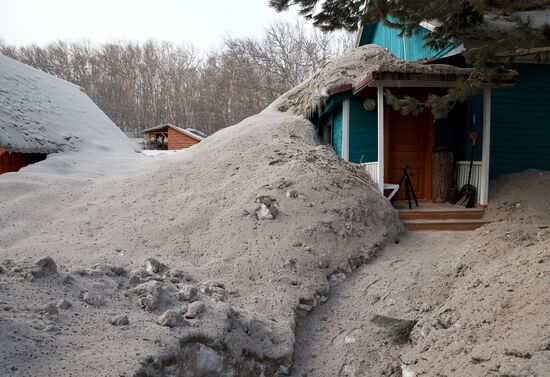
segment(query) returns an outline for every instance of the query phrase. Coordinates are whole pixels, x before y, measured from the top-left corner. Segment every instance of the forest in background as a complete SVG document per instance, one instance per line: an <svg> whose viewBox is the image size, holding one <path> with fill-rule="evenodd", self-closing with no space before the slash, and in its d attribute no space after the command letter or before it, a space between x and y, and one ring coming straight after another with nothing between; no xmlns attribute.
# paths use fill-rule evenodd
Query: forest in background
<svg viewBox="0 0 550 377"><path fill-rule="evenodd" d="M191 127L209 134L237 123L243 119L259 112L280 95L298 84L319 68L327 61L353 46L352 35L339 33L323 33L309 28L303 23L277 22L267 27L260 38L225 38L219 48L207 51L188 44L176 45L168 42L148 41L143 43L131 42L117 42L95 45L87 41L75 42L56 41L44 46L33 45L16 47L0 40L0 53L80 86L109 117L130 137L141 137L141 130L167 122L183 128Z"/></svg>

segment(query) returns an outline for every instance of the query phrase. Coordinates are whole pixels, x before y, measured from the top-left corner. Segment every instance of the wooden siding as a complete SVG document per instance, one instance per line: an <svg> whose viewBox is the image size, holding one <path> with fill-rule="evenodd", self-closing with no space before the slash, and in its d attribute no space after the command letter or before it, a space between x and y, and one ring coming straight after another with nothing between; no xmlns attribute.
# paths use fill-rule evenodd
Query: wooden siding
<svg viewBox="0 0 550 377"><path fill-rule="evenodd" d="M332 133L333 131L332 138L332 145L335 151L338 156L342 157L342 135L343 123L342 104L339 104L334 107L334 110L332 114L333 118Z"/></svg>
<svg viewBox="0 0 550 377"><path fill-rule="evenodd" d="M470 150L467 146L471 145L466 126L467 122L467 108L466 103L457 103L446 118L435 120L435 147L437 148L441 147L445 148L453 153L454 160L470 160Z"/></svg>
<svg viewBox="0 0 550 377"><path fill-rule="evenodd" d="M504 174L518 172L531 168L543 170L550 170L550 65L538 64L516 64L511 67L519 72L518 84L514 87L493 89L492 95L490 177L494 178ZM476 151L476 160L481 158L483 106L481 94L469 100L468 129L478 132L478 147ZM468 147L464 154L469 158L469 151Z"/></svg>
<svg viewBox="0 0 550 377"><path fill-rule="evenodd" d="M168 128L168 150L178 149L182 149L187 148L198 143L199 141L191 137L171 128Z"/></svg>
<svg viewBox="0 0 550 377"><path fill-rule="evenodd" d="M341 108L342 102L346 99L351 98L353 95L352 90L340 93L331 96L324 105L320 115L321 118L328 114L333 113L331 112L337 111L339 105Z"/></svg>
<svg viewBox="0 0 550 377"><path fill-rule="evenodd" d="M379 45L398 57L404 60L415 60L429 58L438 58L442 57L456 46L450 44L441 50L436 50L425 45L424 37L429 31L422 27L418 27L415 33L410 36L400 36L400 29L389 27L381 23L364 26L359 45L372 44Z"/></svg>
<svg viewBox="0 0 550 377"><path fill-rule="evenodd" d="M0 148L0 174L11 172L15 172L28 165L45 159L47 154L25 153L10 153Z"/></svg>
<svg viewBox="0 0 550 377"><path fill-rule="evenodd" d="M364 97L355 97L351 99L350 108L350 161L355 163L364 162L370 162L377 161L377 109L370 111L365 110L363 106Z"/></svg>

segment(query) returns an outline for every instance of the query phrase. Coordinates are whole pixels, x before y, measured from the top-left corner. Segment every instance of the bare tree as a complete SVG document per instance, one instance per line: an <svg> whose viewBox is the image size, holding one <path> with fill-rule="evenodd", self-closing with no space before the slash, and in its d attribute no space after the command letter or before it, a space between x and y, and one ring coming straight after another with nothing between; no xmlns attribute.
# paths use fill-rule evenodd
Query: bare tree
<svg viewBox="0 0 550 377"><path fill-rule="evenodd" d="M176 45L166 42L148 41L144 43L120 42L94 46L89 41L73 42L56 41L43 47L32 45L16 48L0 40L0 53L18 60L81 86L98 105L123 131L132 136L140 136L142 129L168 121L182 127L191 127L210 133L234 124L260 111L276 98L305 79L324 64L327 60L339 54L351 45L349 36L344 34L328 34L313 30L300 23L276 23L267 27L262 37L256 39L248 38L226 38L220 47L202 54L191 45Z"/></svg>

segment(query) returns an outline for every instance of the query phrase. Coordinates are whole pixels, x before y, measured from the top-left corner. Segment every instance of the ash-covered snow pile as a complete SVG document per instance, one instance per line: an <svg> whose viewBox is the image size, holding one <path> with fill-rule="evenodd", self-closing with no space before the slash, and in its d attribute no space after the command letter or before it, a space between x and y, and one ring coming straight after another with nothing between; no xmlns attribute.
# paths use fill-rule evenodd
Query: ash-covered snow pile
<svg viewBox="0 0 550 377"><path fill-rule="evenodd" d="M494 221L505 221L522 222L525 224L532 224L543 227L550 226L550 172L530 169L520 173L504 175L490 182L490 205L487 209L487 216Z"/></svg>
<svg viewBox="0 0 550 377"><path fill-rule="evenodd" d="M35 233L24 240L1 245L16 267L10 269L1 290L8 303L18 303L8 313L18 325L27 314L39 337L68 337L91 351L81 359L79 368L90 367L110 353L94 336L81 336L93 328L111 339L119 339L118 350L134 350L144 356L157 353L142 338L170 343L160 357L144 361L141 372L155 375L155 371L178 367L193 371L189 364L204 365L187 359L207 358L217 360L216 375L236 373L243 375L273 374L282 366L289 366L293 350L293 333L296 310L306 311L326 298L331 284L365 261L387 240L392 240L401 229L395 213L387 201L326 147L317 143L311 125L304 119L276 113L250 119L203 142L194 152L144 175L98 183L88 194L63 209L46 224L41 223L40 210L17 225L35 227ZM14 286L11 282L24 276L38 255L51 256L61 268L45 283L24 279ZM52 323L26 311L25 306L59 301L62 297L74 303L69 314L78 313L79 323L63 311ZM62 339L50 357L71 359L79 353ZM279 209L273 220L260 220L256 211L268 202ZM130 331L111 327L109 319L115 315L128 315ZM204 312L197 317L184 318L194 300L205 303ZM152 255L165 266L139 269L146 258ZM25 364L12 344L8 362ZM110 367L123 371L130 366L113 357ZM176 312L161 320L169 326L159 326L159 318L167 309ZM96 300L92 294L87 302L82 292L91 292L103 299ZM63 283L68 275L72 277L70 285ZM53 327L60 329L58 333L46 332ZM182 338L181 348L175 341Z"/></svg>
<svg viewBox="0 0 550 377"><path fill-rule="evenodd" d="M399 245L388 245L373 262L365 265L350 279L335 288L333 298L310 315L307 321L300 322L296 334L297 352L291 375L324 377L341 376L523 376L546 377L550 368L550 323L548 313L550 296L550 172L530 170L500 177L490 182L491 194L486 216L495 221L471 232L411 232L401 237ZM372 321L377 314L399 319L416 321L408 342L395 344L395 328L381 327Z"/></svg>
<svg viewBox="0 0 550 377"><path fill-rule="evenodd" d="M303 116L270 109L215 134L195 146L156 163L138 162L124 174L82 179L84 188L74 184L37 186L30 175L0 178L0 246L4 260L0 275L0 334L2 338L0 368L16 375L98 375L267 376L286 373L292 361L296 318L325 300L331 287L346 278L346 274L367 260L387 242L393 242L402 229L395 210L370 181L335 155L331 148L319 142L312 124ZM29 186L26 190L13 182L22 180ZM19 187L9 193L5 187Z"/></svg>
<svg viewBox="0 0 550 377"><path fill-rule="evenodd" d="M486 216L495 221L478 229L459 250L462 255L456 260L452 284L442 306L419 321L413 334L413 348L401 359L419 374L438 375L459 373L465 371L472 376L547 376L550 364L550 325L548 312L550 294L550 171L527 170L523 172L500 177L490 182L491 194Z"/></svg>
<svg viewBox="0 0 550 377"><path fill-rule="evenodd" d="M329 97L328 90L349 84L355 84L369 73L378 68L384 64L400 64L402 61L386 50L376 45L365 45L354 49L328 62L320 69L313 74L311 78L307 80L273 102L265 111L271 111L276 110L284 112L291 112L295 114L308 116L313 115L317 112Z"/></svg>

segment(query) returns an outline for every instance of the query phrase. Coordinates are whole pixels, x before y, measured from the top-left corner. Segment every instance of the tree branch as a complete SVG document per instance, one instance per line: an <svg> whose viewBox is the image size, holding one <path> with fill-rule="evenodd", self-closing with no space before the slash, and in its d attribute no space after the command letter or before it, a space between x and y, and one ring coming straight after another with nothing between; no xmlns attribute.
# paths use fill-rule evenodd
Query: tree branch
<svg viewBox="0 0 550 377"><path fill-rule="evenodd" d="M529 56L543 54L550 53L550 47L535 47L537 48L523 49L518 49L513 52L509 51L505 52L495 52L490 56L496 58L509 58L516 57Z"/></svg>

